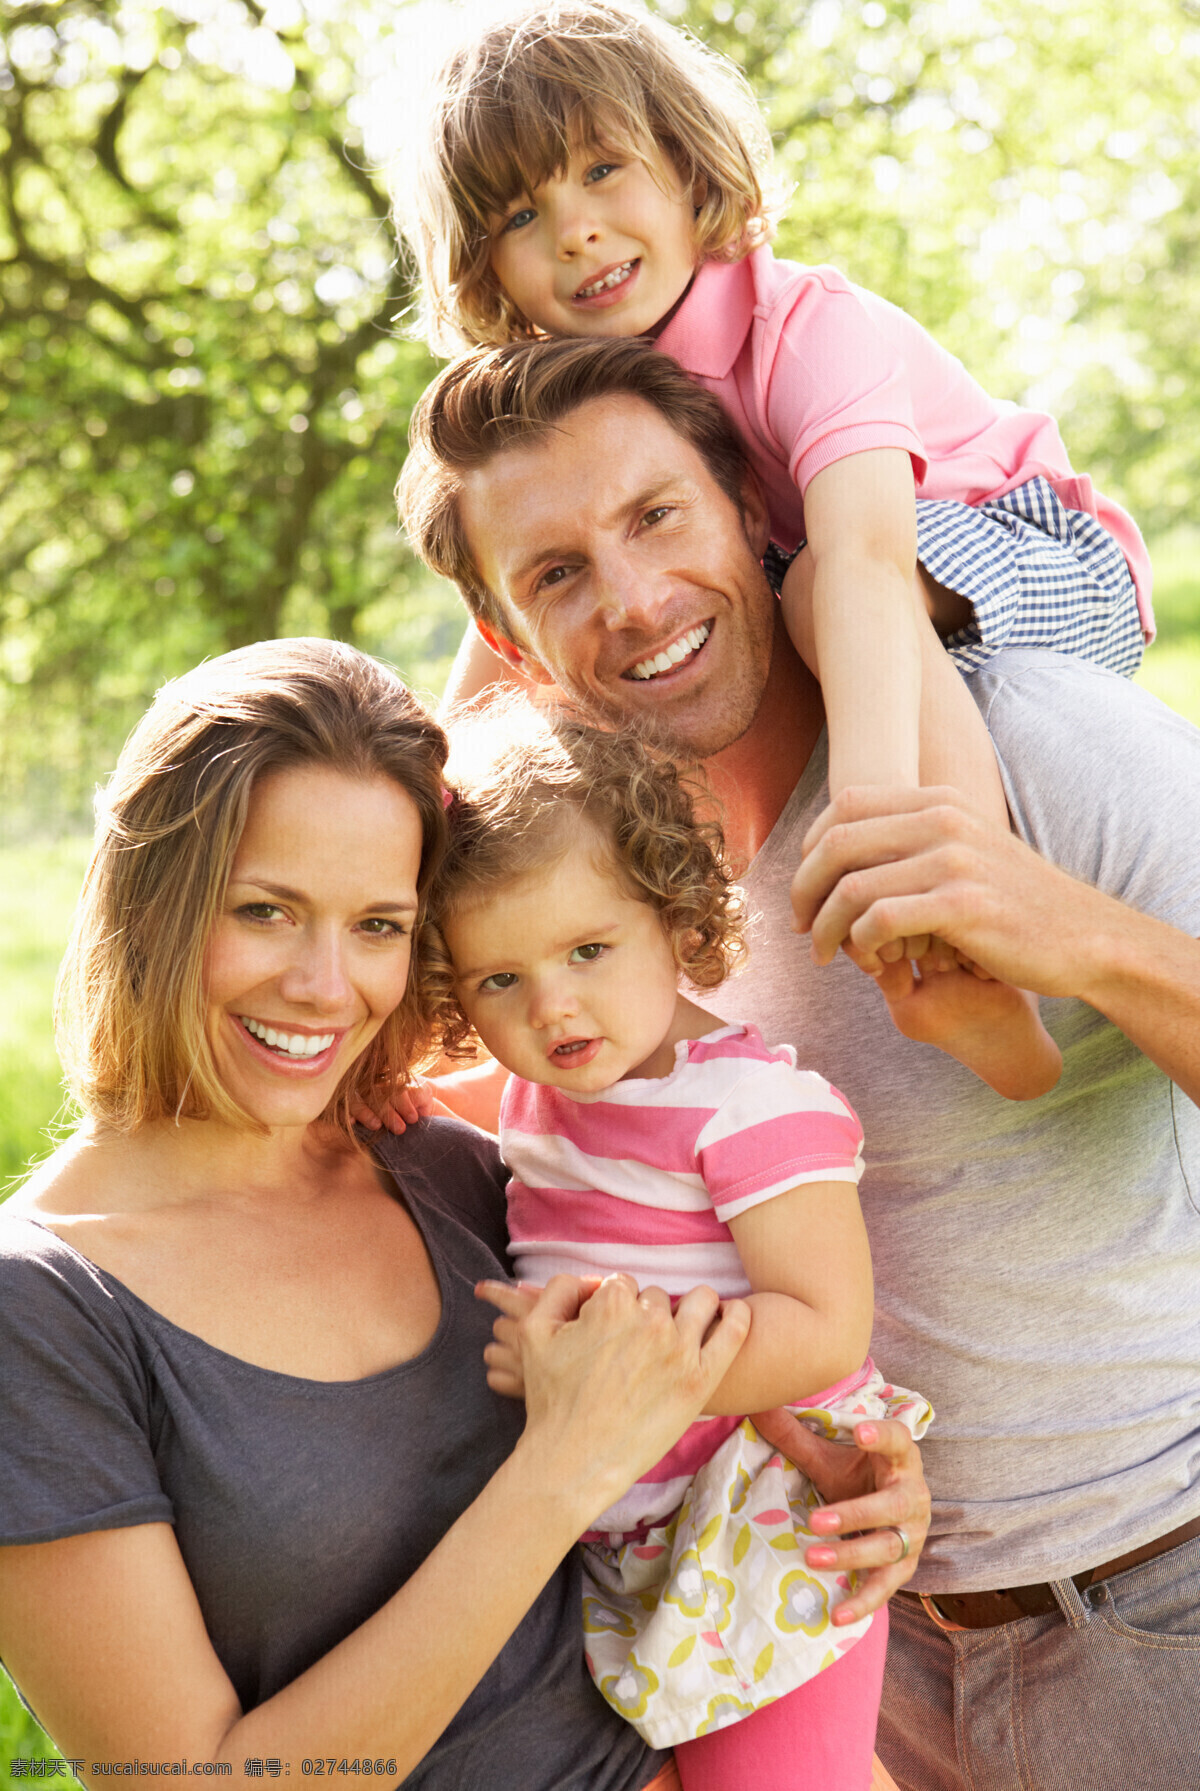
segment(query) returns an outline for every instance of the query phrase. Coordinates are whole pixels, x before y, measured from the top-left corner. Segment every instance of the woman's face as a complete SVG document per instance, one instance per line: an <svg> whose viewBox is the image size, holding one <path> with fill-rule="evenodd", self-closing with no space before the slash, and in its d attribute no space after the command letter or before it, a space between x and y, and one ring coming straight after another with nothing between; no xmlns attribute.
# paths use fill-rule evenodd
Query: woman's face
<svg viewBox="0 0 1200 1791"><path fill-rule="evenodd" d="M247 822L235 856L224 905L204 956L208 1032L222 1085L243 1110L271 1127L308 1125L323 1112L346 1070L358 1058L403 996L409 967L422 841L420 817L410 797L388 778L356 779L325 767L303 766L267 774L253 788Z"/></svg>

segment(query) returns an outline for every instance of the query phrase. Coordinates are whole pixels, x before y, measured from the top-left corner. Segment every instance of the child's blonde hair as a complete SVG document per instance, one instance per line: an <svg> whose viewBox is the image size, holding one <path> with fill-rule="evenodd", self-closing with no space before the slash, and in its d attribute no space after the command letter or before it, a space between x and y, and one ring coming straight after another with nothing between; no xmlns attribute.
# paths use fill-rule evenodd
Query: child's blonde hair
<svg viewBox="0 0 1200 1791"><path fill-rule="evenodd" d="M489 27L450 56L438 79L428 130L417 149L410 183L396 196L397 224L415 254L423 290L420 326L435 354L454 355L464 347L496 346L537 333L500 287L489 265L489 232L497 213L562 170L581 142L650 162L665 156L685 186L702 194L695 221L697 258L738 259L771 238L777 197L770 179L772 145L756 100L741 70L679 28L612 0L553 0Z"/></svg>
<svg viewBox="0 0 1200 1791"><path fill-rule="evenodd" d="M634 729L608 734L561 716L541 714L520 697L492 702L451 721L453 745L447 778L455 793L449 812L450 842L430 892L428 984L444 1049L450 1056L474 1050L473 1034L455 996L453 968L438 923L574 851L588 851L597 835L607 849L611 869L624 891L655 909L683 977L698 990L716 988L745 955L743 893L730 879L719 825L696 820L692 799L701 775L652 755Z"/></svg>

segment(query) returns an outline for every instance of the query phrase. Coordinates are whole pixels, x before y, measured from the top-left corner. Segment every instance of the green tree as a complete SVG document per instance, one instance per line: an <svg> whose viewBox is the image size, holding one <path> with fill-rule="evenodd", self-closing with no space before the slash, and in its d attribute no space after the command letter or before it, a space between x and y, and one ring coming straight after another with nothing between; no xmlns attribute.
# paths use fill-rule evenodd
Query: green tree
<svg viewBox="0 0 1200 1791"><path fill-rule="evenodd" d="M376 0L35 0L6 6L0 38L0 324L0 593L4 622L0 739L7 777L36 809L75 805L156 682L204 654L275 632L330 631L391 655L419 682L435 679L459 625L452 598L421 575L395 538L390 489L403 456L407 416L433 365L396 324L412 297L393 256L384 183L371 168L404 101L372 79L420 40L436 9ZM766 106L792 196L778 233L782 253L828 261L912 311L997 394L1054 411L1076 462L1159 531L1188 514L1200 470L1195 317L1200 297L1195 129L1200 110L1200 0L880 0L659 0L663 10L742 62Z"/></svg>
<svg viewBox="0 0 1200 1791"><path fill-rule="evenodd" d="M284 632L330 632L353 639L369 605L405 595L410 580L397 545L390 490L403 457L408 413L433 366L393 325L409 296L394 264L385 190L366 165L346 110L384 10L354 7L317 24L295 9L274 27L261 7L70 0L10 10L0 162L0 350L8 372L0 478L0 580L4 587L9 759L47 746L21 722L54 717L53 775L88 779L156 682L206 653ZM412 640L395 640L398 617L376 617L373 635L408 650L419 671L432 650L417 616Z"/></svg>

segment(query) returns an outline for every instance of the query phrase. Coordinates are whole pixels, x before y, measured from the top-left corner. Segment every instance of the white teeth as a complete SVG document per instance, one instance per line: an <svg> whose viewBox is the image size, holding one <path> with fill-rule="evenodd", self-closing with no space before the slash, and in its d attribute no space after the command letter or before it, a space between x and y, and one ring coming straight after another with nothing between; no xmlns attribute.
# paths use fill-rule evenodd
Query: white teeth
<svg viewBox="0 0 1200 1791"><path fill-rule="evenodd" d="M240 1016L241 1022L251 1034L273 1049L294 1058L306 1059L314 1057L331 1046L336 1034L314 1035L288 1035L246 1016Z"/></svg>
<svg viewBox="0 0 1200 1791"><path fill-rule="evenodd" d="M631 676L639 680L648 680L684 661L706 641L710 631L708 625L701 625L681 636L667 648L652 657L637 663L632 669Z"/></svg>
<svg viewBox="0 0 1200 1791"><path fill-rule="evenodd" d="M597 295L601 292L610 289L628 277L634 262L629 261L612 270L608 274L589 285L578 290L575 296L582 299Z"/></svg>

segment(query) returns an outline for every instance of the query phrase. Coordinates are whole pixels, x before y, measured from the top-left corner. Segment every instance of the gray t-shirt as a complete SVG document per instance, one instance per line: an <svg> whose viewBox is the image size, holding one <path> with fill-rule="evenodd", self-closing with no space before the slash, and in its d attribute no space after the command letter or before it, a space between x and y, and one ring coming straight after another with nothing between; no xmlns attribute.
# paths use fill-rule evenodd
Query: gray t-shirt
<svg viewBox="0 0 1200 1791"><path fill-rule="evenodd" d="M0 1212L0 1543L18 1544L159 1521L172 1522L213 1644L246 1710L267 1700L367 1619L412 1575L510 1452L523 1426L523 1407L487 1390L482 1359L492 1320L471 1292L478 1278L504 1276L504 1174L492 1142L455 1121L433 1120L379 1148L426 1240L444 1305L435 1336L421 1355L388 1371L351 1382L315 1382L248 1365L174 1325L44 1227ZM573 1556L559 1571L420 1768L403 1782L422 1791L630 1791L647 1783L663 1762L599 1697L583 1664L578 1560ZM469 1622L471 1587L465 1586L457 1622ZM421 1696L419 1678L396 1695Z"/></svg>
<svg viewBox="0 0 1200 1791"><path fill-rule="evenodd" d="M1058 1088L1034 1103L1007 1103L945 1054L900 1037L876 988L843 955L822 971L811 966L808 941L790 933L789 886L806 829L827 800L825 739L745 880L751 908L760 912L746 971L703 1001L724 1017L754 1021L769 1041L795 1043L801 1063L823 1073L849 1098L864 1124L866 1170L860 1187L877 1276L873 1354L885 1373L929 1396L938 1415L922 1446L934 1498L933 1530L913 1587L931 1592L1020 1584L1078 1572L1200 1515L1200 1111L1098 1012L1078 1000L1044 1000L1043 1018L1064 1053ZM1018 832L1059 867L1192 935L1200 934L1200 733L1121 677L1042 650L1002 652L968 682L992 732Z"/></svg>

